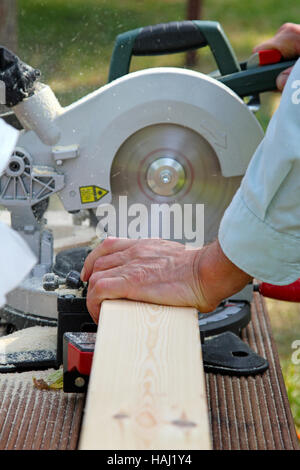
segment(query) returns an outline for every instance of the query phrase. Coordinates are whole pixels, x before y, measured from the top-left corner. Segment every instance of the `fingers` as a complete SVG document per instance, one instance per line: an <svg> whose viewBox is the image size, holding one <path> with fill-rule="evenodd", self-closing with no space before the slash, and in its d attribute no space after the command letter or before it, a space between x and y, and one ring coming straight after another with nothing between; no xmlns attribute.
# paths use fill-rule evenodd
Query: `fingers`
<svg viewBox="0 0 300 470"><path fill-rule="evenodd" d="M90 314L95 322L98 323L100 311L101 303L105 300L112 299L127 298L127 282L124 278L120 277L116 277L110 278L99 279L89 286L88 290L87 301L87 307Z"/></svg>
<svg viewBox="0 0 300 470"><path fill-rule="evenodd" d="M127 254L127 250L123 250L115 253L98 257L94 263L93 269L93 273L101 271L110 270L126 263L128 257Z"/></svg>
<svg viewBox="0 0 300 470"><path fill-rule="evenodd" d="M257 46L253 49L253 53L258 52L264 50L269 50L274 49L278 50L285 59L293 58L295 55L295 50L293 46L290 42L280 39L282 38L275 39L274 37L274 39L264 42Z"/></svg>
<svg viewBox="0 0 300 470"><path fill-rule="evenodd" d="M300 25L292 23L284 23L279 29L275 35L271 38L263 42L254 48L252 52L257 52L266 49L276 49L280 51L283 57L287 59L296 57L300 55Z"/></svg>
<svg viewBox="0 0 300 470"><path fill-rule="evenodd" d="M286 35L291 33L278 32L273 38L260 44L253 49L253 53L263 50L272 49L276 49L280 51L283 57L288 58L292 58L295 54L295 47L292 40ZM285 85L292 70L292 66L279 74L276 80L276 84L279 91L282 91Z"/></svg>
<svg viewBox="0 0 300 470"><path fill-rule="evenodd" d="M285 70L280 74L278 76L276 80L276 84L279 91L282 91L286 83L293 68L294 67L289 67L289 68Z"/></svg>
<svg viewBox="0 0 300 470"><path fill-rule="evenodd" d="M253 53L259 52L259 51L271 49L277 49L278 46L275 40L269 40L260 44L253 48Z"/></svg>
<svg viewBox="0 0 300 470"><path fill-rule="evenodd" d="M84 264L81 274L81 279L83 282L87 282L92 274L95 262L99 257L122 251L128 248L136 243L137 241L132 239L114 238L110 237L106 239L91 252L87 257Z"/></svg>

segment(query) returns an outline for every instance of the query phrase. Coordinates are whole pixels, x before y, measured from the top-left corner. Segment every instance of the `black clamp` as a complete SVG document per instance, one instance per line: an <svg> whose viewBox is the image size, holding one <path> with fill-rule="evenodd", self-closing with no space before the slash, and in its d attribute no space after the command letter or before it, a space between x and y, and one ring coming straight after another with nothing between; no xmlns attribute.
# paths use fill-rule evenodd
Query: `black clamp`
<svg viewBox="0 0 300 470"><path fill-rule="evenodd" d="M205 371L210 372L238 376L244 376L255 375L263 372L269 368L268 361L256 353L234 333L228 331L207 339L202 346L203 362Z"/></svg>
<svg viewBox="0 0 300 470"><path fill-rule="evenodd" d="M214 312L207 314L199 314L199 323L201 335L203 363L205 372L208 372L239 376L244 376L255 375L263 372L268 369L269 365L267 360L255 353L240 337L241 331L251 321L251 311L249 302L233 301L229 300L222 303Z"/></svg>

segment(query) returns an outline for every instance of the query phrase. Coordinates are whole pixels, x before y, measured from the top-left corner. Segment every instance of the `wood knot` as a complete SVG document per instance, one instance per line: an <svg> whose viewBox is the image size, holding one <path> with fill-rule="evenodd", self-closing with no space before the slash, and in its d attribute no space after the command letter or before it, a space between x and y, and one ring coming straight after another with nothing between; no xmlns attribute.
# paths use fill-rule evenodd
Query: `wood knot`
<svg viewBox="0 0 300 470"><path fill-rule="evenodd" d="M117 419L122 419L130 417L126 414L124 413L118 413L112 416L114 417L112 418Z"/></svg>
<svg viewBox="0 0 300 470"><path fill-rule="evenodd" d="M179 427L193 427L197 426L196 423L187 420L181 419L177 419L179 420L174 420L173 419L172 424Z"/></svg>

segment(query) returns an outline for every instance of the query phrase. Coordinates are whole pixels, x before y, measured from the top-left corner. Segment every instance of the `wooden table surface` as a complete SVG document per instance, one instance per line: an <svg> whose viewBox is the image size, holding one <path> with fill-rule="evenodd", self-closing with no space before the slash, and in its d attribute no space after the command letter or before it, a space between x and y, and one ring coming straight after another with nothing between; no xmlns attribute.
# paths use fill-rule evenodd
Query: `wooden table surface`
<svg viewBox="0 0 300 470"><path fill-rule="evenodd" d="M211 374L206 374L206 382L210 420L214 449L298 449L298 441L288 401L275 344L271 332L267 311L262 297L255 293L252 305L252 321L243 332L243 339L257 352L268 359L270 366L268 371L255 377L234 377ZM61 391L41 391L32 387L32 375L39 376L39 372L27 372L22 374L0 374L0 449L71 450L77 448L85 400L85 396L81 394L66 394Z"/></svg>

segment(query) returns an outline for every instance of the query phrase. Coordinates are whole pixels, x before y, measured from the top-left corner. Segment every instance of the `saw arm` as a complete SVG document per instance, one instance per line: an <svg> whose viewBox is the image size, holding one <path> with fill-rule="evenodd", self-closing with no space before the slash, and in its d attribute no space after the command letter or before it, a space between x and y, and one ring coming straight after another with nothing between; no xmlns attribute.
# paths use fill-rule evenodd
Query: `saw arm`
<svg viewBox="0 0 300 470"><path fill-rule="evenodd" d="M133 55L158 55L182 52L193 49L209 46L222 75L226 75L232 73L240 71L240 67L234 52L229 41L219 23L211 21L183 21L181 22L174 22L135 29L122 34L117 37L111 61L109 75L109 82L127 74L129 70L131 59Z"/></svg>
<svg viewBox="0 0 300 470"><path fill-rule="evenodd" d="M232 47L223 29L219 23L214 21L206 21L195 20L191 21L174 22L144 27L132 30L117 36L110 65L109 76L109 82L129 73L132 56L158 55L176 53L209 46L218 67L218 74L216 78L237 93L240 97L248 96L277 89L276 78L282 71L294 64L296 60L282 60L278 63L247 69L247 62L239 63Z"/></svg>

